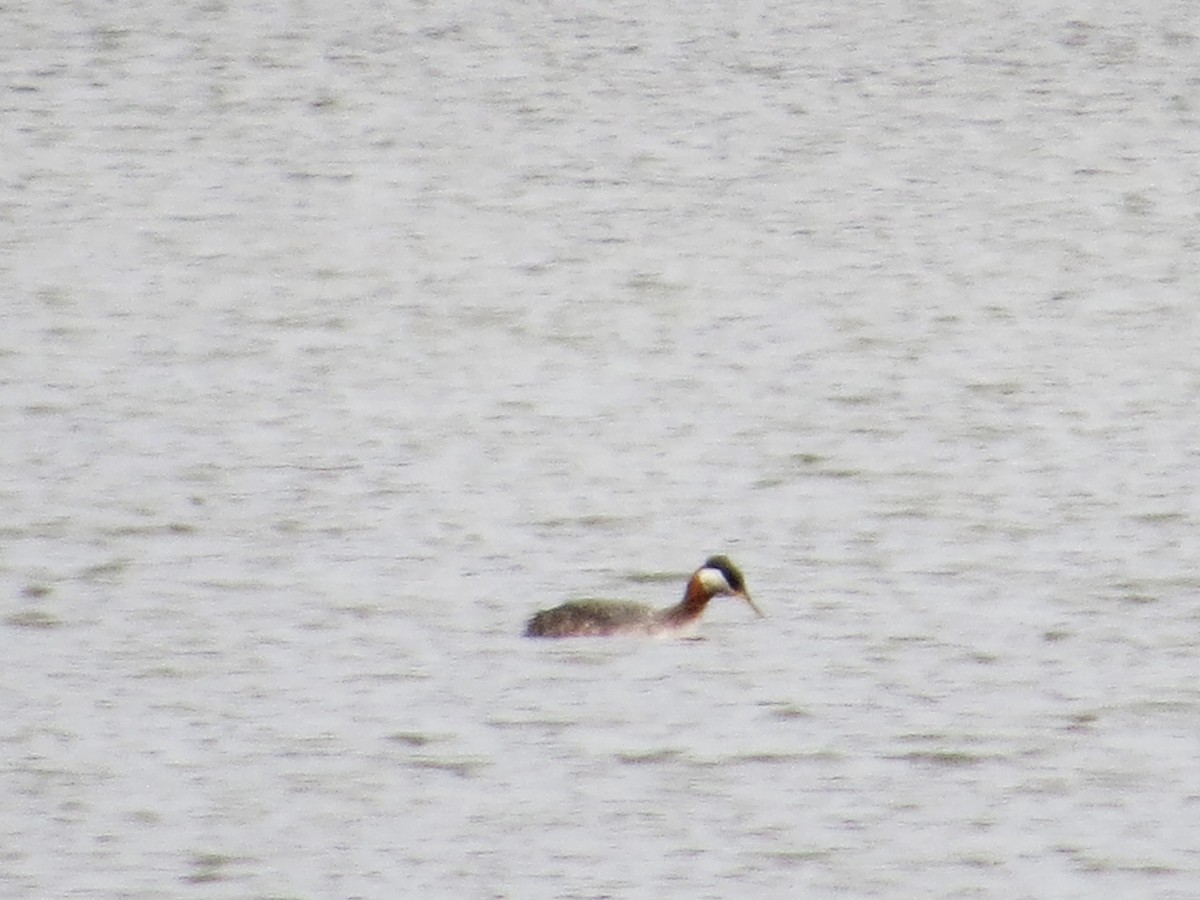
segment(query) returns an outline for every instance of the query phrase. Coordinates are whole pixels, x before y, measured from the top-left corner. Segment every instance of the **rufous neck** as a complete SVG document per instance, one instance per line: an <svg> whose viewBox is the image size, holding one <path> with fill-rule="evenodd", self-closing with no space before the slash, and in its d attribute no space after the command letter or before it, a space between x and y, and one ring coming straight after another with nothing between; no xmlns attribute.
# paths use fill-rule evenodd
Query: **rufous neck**
<svg viewBox="0 0 1200 900"><path fill-rule="evenodd" d="M667 610L664 614L664 619L668 622L675 624L688 622L700 617L712 596L698 577L692 577L689 581L683 598L679 604Z"/></svg>

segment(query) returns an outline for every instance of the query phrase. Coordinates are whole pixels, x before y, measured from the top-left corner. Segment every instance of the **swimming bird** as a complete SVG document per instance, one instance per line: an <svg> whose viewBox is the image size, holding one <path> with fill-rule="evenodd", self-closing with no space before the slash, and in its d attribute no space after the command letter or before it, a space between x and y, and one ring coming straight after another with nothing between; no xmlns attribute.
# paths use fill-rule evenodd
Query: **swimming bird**
<svg viewBox="0 0 1200 900"><path fill-rule="evenodd" d="M529 619L525 632L526 637L571 637L625 635L661 635L677 633L697 623L710 599L719 595L735 596L745 600L759 617L765 617L746 589L742 573L727 557L719 555L709 558L688 580L683 599L677 605L660 610L638 603L618 601L590 600L571 601L550 609L538 612Z"/></svg>

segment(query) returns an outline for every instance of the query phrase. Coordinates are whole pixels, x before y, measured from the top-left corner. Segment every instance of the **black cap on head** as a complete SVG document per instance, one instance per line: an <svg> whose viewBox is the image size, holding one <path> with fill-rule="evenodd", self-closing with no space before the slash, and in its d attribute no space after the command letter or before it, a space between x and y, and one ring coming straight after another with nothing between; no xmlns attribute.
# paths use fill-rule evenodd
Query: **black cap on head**
<svg viewBox="0 0 1200 900"><path fill-rule="evenodd" d="M744 577L738 568L724 555L711 556L705 563L703 567L717 569L721 572L732 589L739 592L745 592Z"/></svg>

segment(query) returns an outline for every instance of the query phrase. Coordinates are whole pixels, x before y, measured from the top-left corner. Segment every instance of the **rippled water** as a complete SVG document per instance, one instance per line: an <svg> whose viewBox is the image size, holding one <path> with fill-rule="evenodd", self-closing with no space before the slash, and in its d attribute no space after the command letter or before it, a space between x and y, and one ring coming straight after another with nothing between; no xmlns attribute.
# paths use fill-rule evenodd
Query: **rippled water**
<svg viewBox="0 0 1200 900"><path fill-rule="evenodd" d="M1199 13L1184 1L1111 11L1080 3L498 3L9 4L0 34L0 290L5 308L0 346L0 893L7 897L1194 897L1200 874L1199 604L1200 146ZM692 567L719 550L738 560L769 620L716 600L696 641L529 642L517 636L528 613L571 596L613 595L671 604Z"/></svg>

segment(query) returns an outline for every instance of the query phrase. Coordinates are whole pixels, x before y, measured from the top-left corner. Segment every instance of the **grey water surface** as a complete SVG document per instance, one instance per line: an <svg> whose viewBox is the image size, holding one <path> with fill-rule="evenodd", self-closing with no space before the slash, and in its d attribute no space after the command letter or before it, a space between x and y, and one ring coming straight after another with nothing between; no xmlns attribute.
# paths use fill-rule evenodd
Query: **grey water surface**
<svg viewBox="0 0 1200 900"><path fill-rule="evenodd" d="M0 890L4 898L1194 898L1200 895L1200 7L1191 2L595 2L17 2L0 9ZM692 568L716 551L737 560L768 619L717 599L694 641L528 641L519 636L528 614L574 596L610 596L672 604Z"/></svg>

